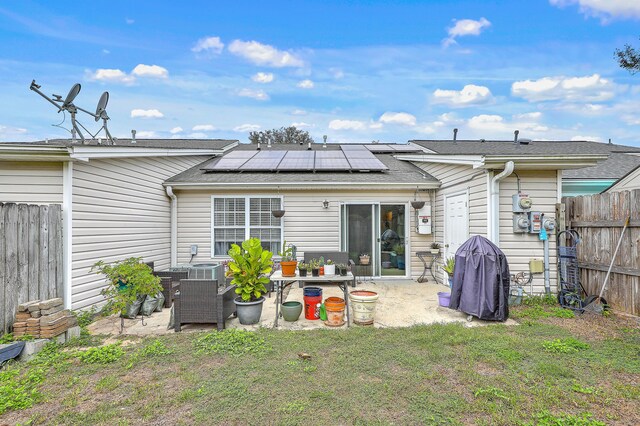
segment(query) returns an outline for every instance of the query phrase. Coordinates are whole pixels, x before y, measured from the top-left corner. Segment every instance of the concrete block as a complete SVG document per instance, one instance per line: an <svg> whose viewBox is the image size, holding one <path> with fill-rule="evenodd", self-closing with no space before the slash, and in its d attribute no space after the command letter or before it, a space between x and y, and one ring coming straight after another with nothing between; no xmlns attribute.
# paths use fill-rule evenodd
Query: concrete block
<svg viewBox="0 0 640 426"><path fill-rule="evenodd" d="M50 340L48 339L37 339L25 342L25 346L22 352L18 358L19 361L23 361L25 362L31 360L37 353L41 351L44 347Z"/></svg>
<svg viewBox="0 0 640 426"><path fill-rule="evenodd" d="M51 340L59 344L63 344L66 343L66 333L63 333L50 339Z"/></svg>
<svg viewBox="0 0 640 426"><path fill-rule="evenodd" d="M68 329L65 333L66 339L66 341L68 341L75 337L79 337L81 332L81 330L79 326L73 326Z"/></svg>
<svg viewBox="0 0 640 426"><path fill-rule="evenodd" d="M44 310L50 309L57 306L63 305L63 300L60 298L53 298L55 299L44 300L46 301L41 301L39 304L39 309Z"/></svg>

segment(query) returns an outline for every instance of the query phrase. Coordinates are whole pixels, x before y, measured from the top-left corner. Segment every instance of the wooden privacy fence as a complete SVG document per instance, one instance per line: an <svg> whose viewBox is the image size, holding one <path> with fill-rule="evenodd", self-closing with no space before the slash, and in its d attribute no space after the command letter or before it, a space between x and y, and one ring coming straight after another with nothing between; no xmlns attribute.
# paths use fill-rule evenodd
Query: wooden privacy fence
<svg viewBox="0 0 640 426"><path fill-rule="evenodd" d="M577 247L578 261L582 283L588 293L597 295L600 291L617 244L621 236L625 220L630 216L630 224L625 233L611 273L604 297L614 309L635 315L640 315L640 190L598 194L589 196L569 197L563 199L566 211L566 226L575 230L580 234L581 240Z"/></svg>
<svg viewBox="0 0 640 426"><path fill-rule="evenodd" d="M62 217L60 205L34 205L7 203L0 203L0 332L8 332L13 324L16 308L19 303L37 299L43 300L63 296L63 274Z"/></svg>

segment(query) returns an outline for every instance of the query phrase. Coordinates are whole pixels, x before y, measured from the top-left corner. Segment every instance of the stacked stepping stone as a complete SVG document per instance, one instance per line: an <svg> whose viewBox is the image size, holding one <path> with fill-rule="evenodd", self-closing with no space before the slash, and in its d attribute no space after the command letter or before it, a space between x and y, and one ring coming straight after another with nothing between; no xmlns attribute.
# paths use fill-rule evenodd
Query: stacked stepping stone
<svg viewBox="0 0 640 426"><path fill-rule="evenodd" d="M32 301L19 305L15 323L13 328L14 336L17 337L28 335L38 338L50 338L58 336L77 324L76 320L69 310L65 310L63 306L63 301L60 297L42 301Z"/></svg>

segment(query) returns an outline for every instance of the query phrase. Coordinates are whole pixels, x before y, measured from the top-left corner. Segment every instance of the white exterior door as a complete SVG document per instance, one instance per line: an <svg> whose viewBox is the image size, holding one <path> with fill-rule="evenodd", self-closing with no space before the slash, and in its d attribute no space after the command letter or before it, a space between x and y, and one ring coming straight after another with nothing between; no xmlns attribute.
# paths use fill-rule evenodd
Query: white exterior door
<svg viewBox="0 0 640 426"><path fill-rule="evenodd" d="M468 216L468 192L445 196L445 223L444 232L445 254L446 258L454 256L457 250L469 237Z"/></svg>

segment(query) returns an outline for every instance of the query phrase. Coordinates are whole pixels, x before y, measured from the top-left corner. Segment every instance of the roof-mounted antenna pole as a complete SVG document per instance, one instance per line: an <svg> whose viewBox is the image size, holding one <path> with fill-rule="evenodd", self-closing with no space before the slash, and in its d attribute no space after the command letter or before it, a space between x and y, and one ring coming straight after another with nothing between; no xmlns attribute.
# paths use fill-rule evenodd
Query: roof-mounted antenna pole
<svg viewBox="0 0 640 426"><path fill-rule="evenodd" d="M267 147L270 148L271 148L272 145L271 138L268 138L267 143Z"/></svg>
<svg viewBox="0 0 640 426"><path fill-rule="evenodd" d="M312 144L310 140L308 143L307 150L312 150Z"/></svg>
<svg viewBox="0 0 640 426"><path fill-rule="evenodd" d="M514 144L519 145L518 139L519 131L520 130L515 130L514 133Z"/></svg>
<svg viewBox="0 0 640 426"><path fill-rule="evenodd" d="M457 136L458 130L459 129L455 128L453 130L453 143L455 144L457 140Z"/></svg>
<svg viewBox="0 0 640 426"><path fill-rule="evenodd" d="M261 149L261 142L259 139L257 142L257 150L260 151Z"/></svg>
<svg viewBox="0 0 640 426"><path fill-rule="evenodd" d="M136 131L137 130L133 129L131 131L132 138L131 139L131 143L133 144L137 143L136 138Z"/></svg>
<svg viewBox="0 0 640 426"><path fill-rule="evenodd" d="M608 144L612 145L610 144L612 144L612 140L610 137L608 140Z"/></svg>
<svg viewBox="0 0 640 426"><path fill-rule="evenodd" d="M323 148L327 148L327 135L323 135Z"/></svg>

